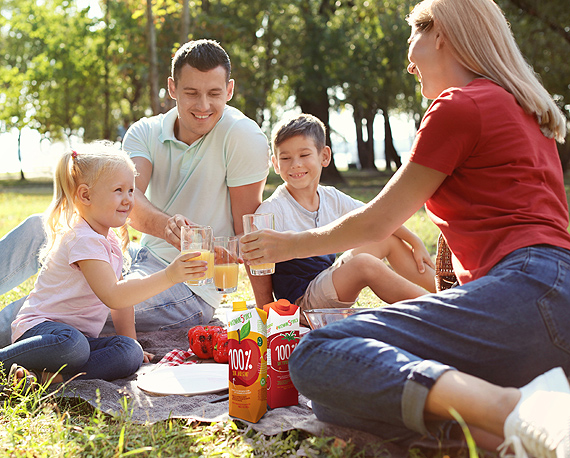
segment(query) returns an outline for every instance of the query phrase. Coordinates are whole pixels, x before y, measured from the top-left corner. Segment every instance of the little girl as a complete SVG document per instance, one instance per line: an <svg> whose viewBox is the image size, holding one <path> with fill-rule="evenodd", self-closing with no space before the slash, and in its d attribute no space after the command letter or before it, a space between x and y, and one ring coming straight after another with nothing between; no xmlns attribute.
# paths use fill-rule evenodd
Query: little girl
<svg viewBox="0 0 570 458"><path fill-rule="evenodd" d="M126 251L128 246L127 219L134 204L135 166L127 155L104 142L97 142L86 146L81 152L71 151L63 154L58 163L54 178L54 196L45 218L45 227L48 241L42 252L43 265L34 287L12 325L12 344L0 350L0 360L5 371L10 367L9 383L14 384L25 376L26 383L35 377L39 382L60 382L73 377L88 379L98 378L109 380L127 377L135 372L148 357L136 340L133 306L169 288L174 284L198 277L206 270L206 261L187 261L199 253L189 253L178 256L167 268L147 277L122 280L123 253L127 263L130 259ZM99 337L110 310L117 336ZM111 228L119 228L120 240Z"/></svg>

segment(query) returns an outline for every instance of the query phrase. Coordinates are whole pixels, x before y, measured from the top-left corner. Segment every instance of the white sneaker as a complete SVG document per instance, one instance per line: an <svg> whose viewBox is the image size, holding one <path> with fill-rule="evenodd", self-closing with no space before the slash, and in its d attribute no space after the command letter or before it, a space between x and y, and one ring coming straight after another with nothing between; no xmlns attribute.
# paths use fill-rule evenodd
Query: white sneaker
<svg viewBox="0 0 570 458"><path fill-rule="evenodd" d="M513 450L516 458L526 458L530 457L541 458L570 458L570 386L562 368L555 368L541 375L525 386L521 388L521 399L506 419L504 427L505 441L499 448L501 456L505 456L509 447Z"/></svg>

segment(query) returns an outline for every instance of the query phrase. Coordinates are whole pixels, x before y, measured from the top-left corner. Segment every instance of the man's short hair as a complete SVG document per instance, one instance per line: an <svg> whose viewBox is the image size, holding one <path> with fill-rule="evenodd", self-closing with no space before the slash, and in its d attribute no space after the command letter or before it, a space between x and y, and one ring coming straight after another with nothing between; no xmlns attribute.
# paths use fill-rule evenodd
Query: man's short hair
<svg viewBox="0 0 570 458"><path fill-rule="evenodd" d="M172 63L171 75L176 85L179 78L182 67L187 64L196 69L203 72L209 71L221 66L225 69L227 83L230 79L231 69L231 63L228 55L218 42L213 40L201 39L188 42L181 46L173 56Z"/></svg>
<svg viewBox="0 0 570 458"><path fill-rule="evenodd" d="M316 147L319 152L323 149L326 143L326 130L325 126L321 120L314 116L309 114L302 114L279 125L274 131L272 138L273 153L276 154L276 150L279 145L290 138L300 135L305 136L314 140Z"/></svg>

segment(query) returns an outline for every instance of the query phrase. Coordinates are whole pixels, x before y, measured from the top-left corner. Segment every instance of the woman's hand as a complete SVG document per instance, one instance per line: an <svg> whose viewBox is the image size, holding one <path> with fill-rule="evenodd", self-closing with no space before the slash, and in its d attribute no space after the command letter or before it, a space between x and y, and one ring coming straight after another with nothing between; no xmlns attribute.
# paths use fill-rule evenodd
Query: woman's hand
<svg viewBox="0 0 570 458"><path fill-rule="evenodd" d="M296 257L294 253L295 241L299 234L291 231L279 232L273 230L265 229L247 234L241 237L240 242L240 252L245 263L249 265L287 261Z"/></svg>

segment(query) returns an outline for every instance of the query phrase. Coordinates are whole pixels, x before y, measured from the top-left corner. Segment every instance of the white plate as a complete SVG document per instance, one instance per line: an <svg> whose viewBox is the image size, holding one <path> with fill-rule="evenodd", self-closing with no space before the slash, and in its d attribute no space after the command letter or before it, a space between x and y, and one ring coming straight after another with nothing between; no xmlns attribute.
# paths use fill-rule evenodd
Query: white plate
<svg viewBox="0 0 570 458"><path fill-rule="evenodd" d="M182 365L162 368L142 375L137 381L138 387L145 392L156 395L193 395L214 393L228 389L229 369L228 364L209 364L200 364Z"/></svg>

